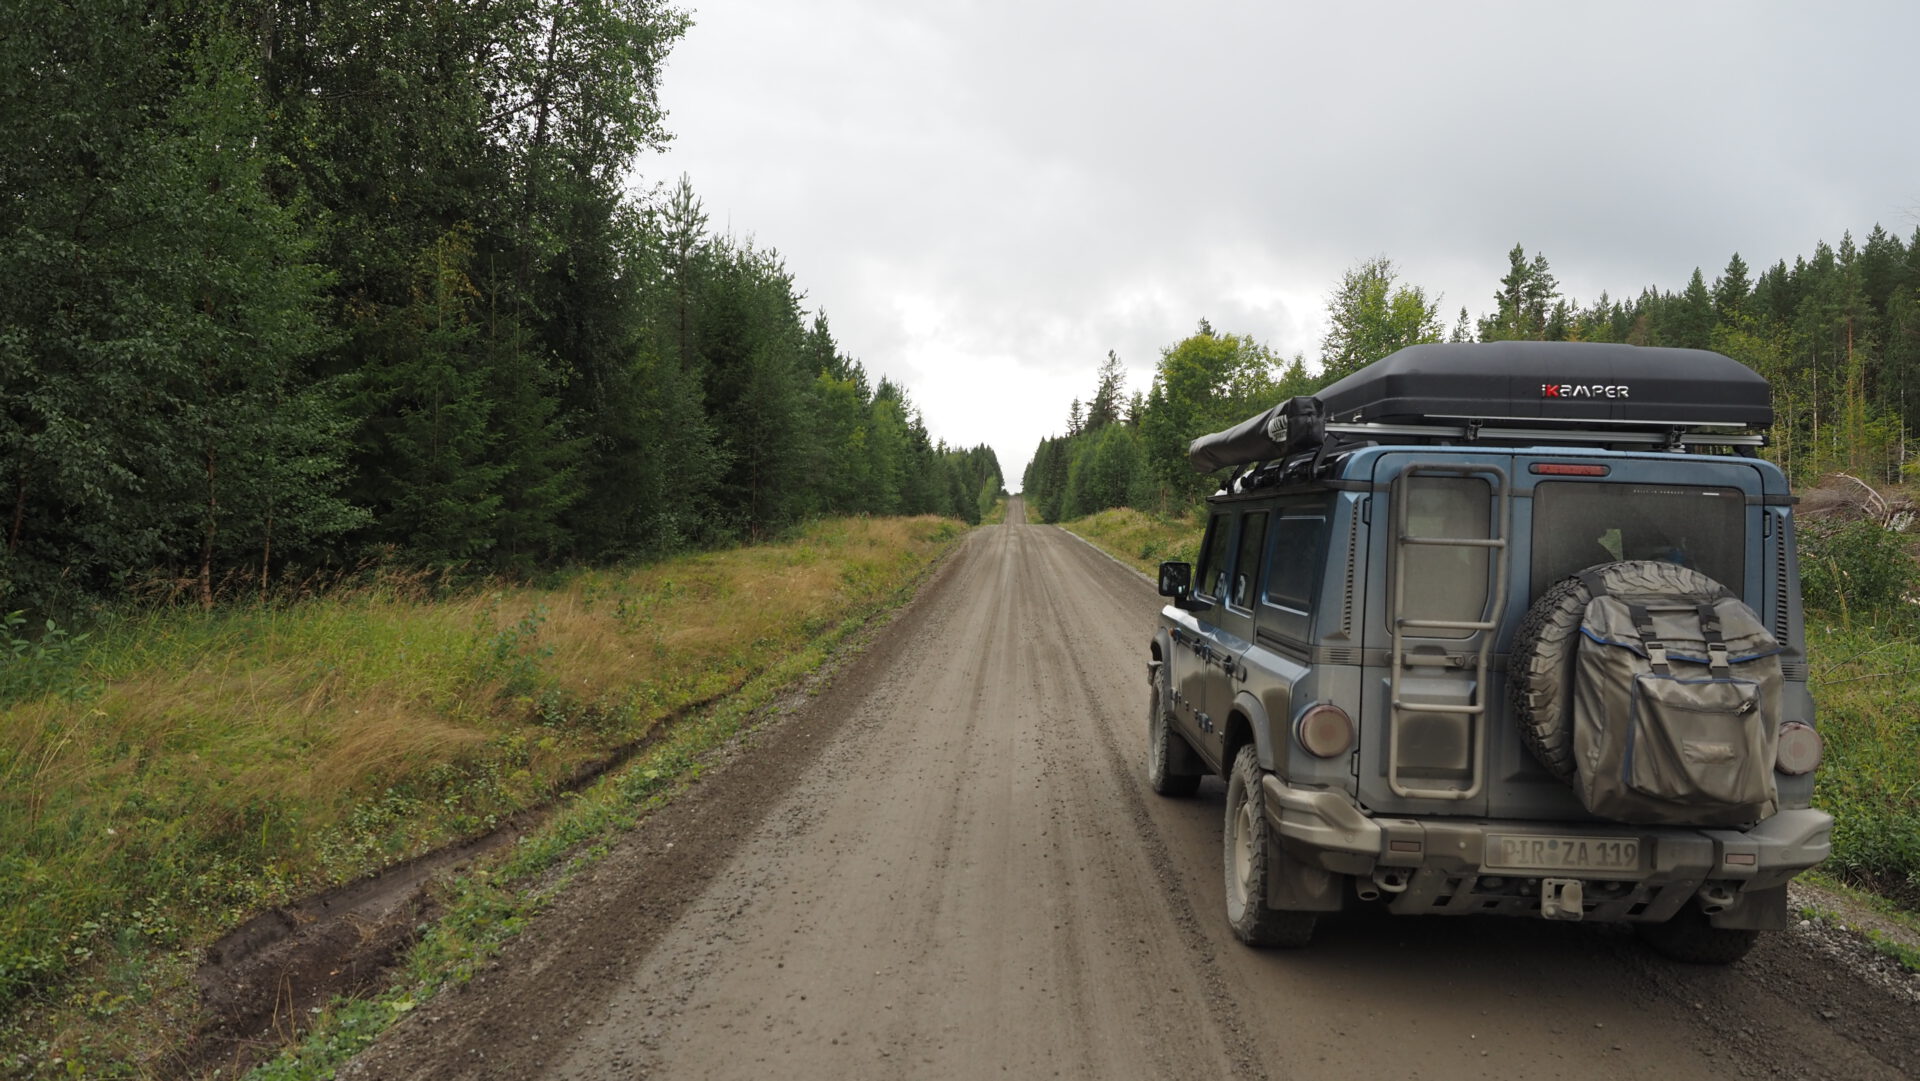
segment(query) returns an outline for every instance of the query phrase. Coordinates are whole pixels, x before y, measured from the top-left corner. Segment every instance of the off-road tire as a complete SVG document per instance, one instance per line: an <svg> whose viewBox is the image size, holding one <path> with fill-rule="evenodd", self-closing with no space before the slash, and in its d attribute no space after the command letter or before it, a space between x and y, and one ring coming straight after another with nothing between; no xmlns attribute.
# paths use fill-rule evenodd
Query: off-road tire
<svg viewBox="0 0 1920 1081"><path fill-rule="evenodd" d="M1558 581L1528 609L1512 640L1509 655L1515 668L1508 682L1511 713L1525 743L1542 766L1559 779L1571 778L1575 771L1572 725L1569 718L1577 640L1589 597L1586 587L1576 576Z"/></svg>
<svg viewBox="0 0 1920 1081"><path fill-rule="evenodd" d="M1169 797L1186 797L1194 795L1202 778L1199 774L1179 773L1170 770L1169 763L1176 760L1193 761L1192 751L1184 744L1184 738L1174 731L1167 709L1168 701L1164 664L1150 683L1148 720L1146 770L1148 785L1157 794Z"/></svg>
<svg viewBox="0 0 1920 1081"><path fill-rule="evenodd" d="M1308 945L1317 921L1317 913L1274 909L1267 905L1267 874L1269 861L1289 859L1274 838L1265 814L1263 776L1253 744L1241 747L1229 772L1223 836L1225 895L1228 921L1236 937L1250 946L1298 948Z"/></svg>
<svg viewBox="0 0 1920 1081"><path fill-rule="evenodd" d="M1756 943L1760 934L1759 930L1712 927L1705 913L1691 901L1666 922L1635 924L1637 935L1657 952L1670 959L1688 964L1725 965L1741 960Z"/></svg>

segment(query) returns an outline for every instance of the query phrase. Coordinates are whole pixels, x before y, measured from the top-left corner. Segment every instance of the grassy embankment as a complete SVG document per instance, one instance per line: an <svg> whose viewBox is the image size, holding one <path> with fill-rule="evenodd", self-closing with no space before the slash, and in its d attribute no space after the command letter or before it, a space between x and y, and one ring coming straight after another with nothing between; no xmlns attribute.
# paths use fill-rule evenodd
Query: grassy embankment
<svg viewBox="0 0 1920 1081"><path fill-rule="evenodd" d="M1086 517L1062 523L1062 527L1082 537L1150 577L1155 577L1160 563L1169 560L1195 563L1206 520L1199 511L1187 517L1166 518L1129 508L1102 511Z"/></svg>
<svg viewBox="0 0 1920 1081"><path fill-rule="evenodd" d="M1895 899L1910 909L1920 909L1920 750L1920 714L1913 688L1920 683L1920 635L1914 632L1912 619L1898 626L1840 613L1812 612L1807 619L1811 683L1827 748L1815 801L1835 815L1834 855L1825 872ZM1151 577L1162 559L1195 561L1204 525L1202 517L1167 519L1128 509L1106 511L1062 525Z"/></svg>
<svg viewBox="0 0 1920 1081"><path fill-rule="evenodd" d="M547 588L504 587L430 600L416 582L390 579L303 604L197 613L170 611L125 616L41 664L12 664L0 676L0 1073L139 1077L155 1032L183 1032L192 1021L191 952L248 914L489 828L504 815L550 801L579 772L678 718L670 735L597 788L570 799L558 822L511 855L493 883L469 884L451 905L459 927L432 937L413 971L459 978L461 962L510 929L525 907L499 890L508 878L531 876L580 841L616 827L693 765L693 756L735 732L748 710L812 668L867 616L894 603L961 532L958 522L924 518L824 521L776 544L696 555L634 568L573 573Z"/></svg>

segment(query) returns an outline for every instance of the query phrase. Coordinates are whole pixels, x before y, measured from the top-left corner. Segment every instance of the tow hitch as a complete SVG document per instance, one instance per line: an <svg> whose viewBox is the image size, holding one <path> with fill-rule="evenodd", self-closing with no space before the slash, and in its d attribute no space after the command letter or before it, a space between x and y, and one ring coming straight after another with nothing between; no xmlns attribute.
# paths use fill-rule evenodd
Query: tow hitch
<svg viewBox="0 0 1920 1081"><path fill-rule="evenodd" d="M1546 878L1542 880L1540 906L1542 917L1549 919L1577 921L1583 919L1583 883L1577 879Z"/></svg>

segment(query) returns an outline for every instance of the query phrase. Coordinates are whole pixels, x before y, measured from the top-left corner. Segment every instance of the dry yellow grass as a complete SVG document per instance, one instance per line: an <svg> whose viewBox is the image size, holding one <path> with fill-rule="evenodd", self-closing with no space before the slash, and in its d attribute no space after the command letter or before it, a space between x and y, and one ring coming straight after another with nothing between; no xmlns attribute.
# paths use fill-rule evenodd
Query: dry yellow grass
<svg viewBox="0 0 1920 1081"><path fill-rule="evenodd" d="M417 589L375 587L286 608L152 615L99 635L78 658L91 674L76 690L13 703L0 712L0 1005L93 958L100 946L184 941L245 911L484 827L498 815L547 798L584 763L643 736L665 717L728 691L899 588L945 548L961 527L931 518L821 521L781 543L694 555L639 567L578 572L553 589L510 586L427 602ZM166 920L137 925L122 915L129 910L167 909Z"/></svg>

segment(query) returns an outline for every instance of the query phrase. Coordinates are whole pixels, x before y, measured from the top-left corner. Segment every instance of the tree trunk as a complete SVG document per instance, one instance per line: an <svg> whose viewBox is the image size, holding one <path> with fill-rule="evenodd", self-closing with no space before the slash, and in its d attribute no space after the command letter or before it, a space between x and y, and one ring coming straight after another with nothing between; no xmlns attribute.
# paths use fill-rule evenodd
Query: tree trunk
<svg viewBox="0 0 1920 1081"><path fill-rule="evenodd" d="M16 552L21 540L28 487L26 465L23 460L18 465L18 479L15 506L9 536L9 554Z"/></svg>
<svg viewBox="0 0 1920 1081"><path fill-rule="evenodd" d="M197 594L204 611L213 607L213 593L211 583L211 563L217 527L216 455L212 443L205 445L205 472L207 487L206 510L197 584Z"/></svg>
<svg viewBox="0 0 1920 1081"><path fill-rule="evenodd" d="M268 592L273 528L273 516L270 509L266 515L265 522L260 579L260 598L263 603L267 600Z"/></svg>

